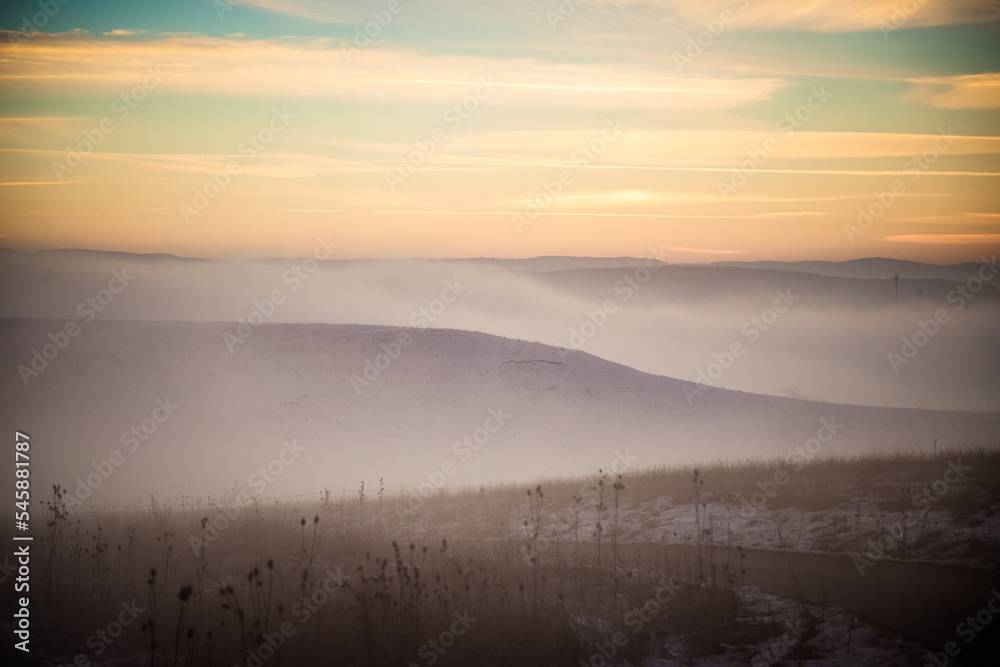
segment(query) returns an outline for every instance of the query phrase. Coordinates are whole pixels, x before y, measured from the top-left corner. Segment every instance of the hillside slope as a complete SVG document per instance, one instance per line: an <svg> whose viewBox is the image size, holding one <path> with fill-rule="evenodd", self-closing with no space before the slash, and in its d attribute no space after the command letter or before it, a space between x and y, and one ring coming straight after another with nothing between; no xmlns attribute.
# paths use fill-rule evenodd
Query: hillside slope
<svg viewBox="0 0 1000 667"><path fill-rule="evenodd" d="M703 461L724 458L787 454L817 435L824 419L836 423L836 434L818 449L825 455L929 447L933 444L996 444L1000 415L993 413L926 411L837 405L714 389L695 396L683 381L651 375L579 352L563 354L555 347L462 331L343 325L264 324L230 352L224 337L235 325L222 323L94 321L25 386L16 369L64 323L50 320L0 320L0 389L5 397L0 413L3 428L30 433L36 448L34 489L50 481L72 486L119 450L124 458L92 498L119 502L152 493L162 496L218 494L280 456L286 440L304 447L262 491L265 496L366 485L370 492L382 477L389 488L441 477L453 485L589 472L610 466L627 451L633 465ZM414 337L399 353L368 385L360 385L368 361L385 366L381 353L403 334ZM467 437L483 439L491 410L510 416L475 450L454 444ZM123 434L144 421L155 430L131 452L122 444ZM151 422L158 399L179 405L160 423Z"/></svg>
<svg viewBox="0 0 1000 667"><path fill-rule="evenodd" d="M315 261L311 258L219 261L154 255L68 250L22 253L0 248L0 318L81 318L89 314L88 299L105 298L98 319L194 322L233 322L246 317L278 289L283 301L268 314L267 322L420 326L421 312L453 284L462 295L427 319L431 327L472 331L566 347L582 347L586 352L648 373L695 381L717 354L739 340L749 351L715 383L721 387L754 393L874 406L993 411L1000 405L1000 357L992 351L1000 334L1000 280L969 282L978 269L970 268L959 286L952 280L902 277L896 290L890 269L878 279L839 278L786 270L669 265L628 258L538 258L534 260L459 259L451 260L388 259ZM899 351L923 322L938 315L948 322L912 363L893 365L887 354ZM795 307L768 320L777 293L785 294ZM128 277L128 286L112 296L106 288L117 285L116 271ZM603 322L585 341L573 332Z"/></svg>

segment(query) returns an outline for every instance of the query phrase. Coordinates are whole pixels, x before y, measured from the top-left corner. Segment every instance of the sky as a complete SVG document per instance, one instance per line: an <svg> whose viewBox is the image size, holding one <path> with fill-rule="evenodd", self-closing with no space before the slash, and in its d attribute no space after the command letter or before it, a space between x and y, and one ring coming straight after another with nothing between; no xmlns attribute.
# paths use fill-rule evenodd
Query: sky
<svg viewBox="0 0 1000 667"><path fill-rule="evenodd" d="M3 3L0 20L0 245L17 249L79 248L217 258L305 256L322 236L336 239L340 257L421 257L646 256L650 247L667 247L673 261L848 259L879 256L946 264L977 260L1000 249L1000 2L930 0L646 0L370 0L350 3L303 0L39 0Z"/></svg>

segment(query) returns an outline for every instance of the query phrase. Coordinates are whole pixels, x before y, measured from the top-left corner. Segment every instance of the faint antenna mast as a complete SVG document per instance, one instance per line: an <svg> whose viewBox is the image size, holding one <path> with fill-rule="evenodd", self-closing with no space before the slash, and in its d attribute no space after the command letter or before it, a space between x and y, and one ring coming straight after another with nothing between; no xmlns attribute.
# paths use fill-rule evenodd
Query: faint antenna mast
<svg viewBox="0 0 1000 667"><path fill-rule="evenodd" d="M895 288L895 301L898 306L899 303L899 298L898 287L899 275L895 273L893 277Z"/></svg>

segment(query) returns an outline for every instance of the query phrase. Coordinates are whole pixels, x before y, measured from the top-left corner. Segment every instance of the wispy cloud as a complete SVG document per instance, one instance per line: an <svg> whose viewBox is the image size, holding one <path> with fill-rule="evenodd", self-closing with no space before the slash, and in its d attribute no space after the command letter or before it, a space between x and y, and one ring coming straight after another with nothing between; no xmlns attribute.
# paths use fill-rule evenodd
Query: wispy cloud
<svg viewBox="0 0 1000 667"><path fill-rule="evenodd" d="M395 243L415 248L449 247L511 253L610 252L609 236L633 247L664 234L697 261L756 248L816 248L830 256L846 252L840 228L898 180L906 185L878 227L850 251L875 254L888 246L908 255L961 254L994 241L1000 137L992 136L991 113L1000 107L1000 77L985 54L973 53L985 31L971 26L894 35L885 51L878 24L899 18L903 0L587 0L555 27L545 13L559 10L559 0L401 0L404 11L348 60L343 48L386 2L353 3L342 0L245 0L210 28L180 11L168 24L156 10L127 21L91 8L86 30L35 34L14 46L0 30L0 78L11 116L0 117L0 180L12 225L43 246L50 239L102 247L103 239L132 238L153 245L177 231L177 207L232 162L241 170L187 234L192 247L240 237L262 246L281 242L286 216L306 230L336 224L377 253ZM1000 18L1000 2L925 0L892 25L904 30ZM295 123L249 161L239 148L273 108L287 109ZM557 177L565 180L529 234L517 235L509 217L525 210ZM720 19L725 8L730 18L693 65L679 70L672 55ZM149 76L151 67L163 80L125 120L110 107ZM446 122L443 115L486 83L492 92L459 127ZM78 160L71 187L55 188L53 164ZM807 105L818 80L837 93L821 110ZM605 122L618 118L625 129L612 144L598 139ZM406 168L413 177L390 192L385 175ZM950 136L942 154L935 128L949 125L969 136ZM720 199L719 183L745 181L730 198ZM94 134L105 117L115 120L113 133ZM582 168L581 148L603 146ZM794 133L777 120L797 117Z"/></svg>
<svg viewBox="0 0 1000 667"><path fill-rule="evenodd" d="M888 23L901 17L906 18L897 25L901 29L949 25L989 20L1000 17L1000 6L990 0L966 0L959 2L948 0L926 0L909 4L899 0L804 0L792 4L784 0L717 0L706 2L699 0L660 0L666 6L681 7L706 14L717 14L726 8L736 13L739 6L746 6L746 10L733 23L734 29L790 29L820 32L863 31L878 31L881 23Z"/></svg>
<svg viewBox="0 0 1000 667"><path fill-rule="evenodd" d="M915 78L910 80L916 87L906 96L910 100L922 104L943 109L1000 109L1000 73L989 73L985 74Z"/></svg>
<svg viewBox="0 0 1000 667"><path fill-rule="evenodd" d="M80 182L73 180L67 180L63 181L24 181L0 182L0 186L38 186L61 185Z"/></svg>
<svg viewBox="0 0 1000 667"><path fill-rule="evenodd" d="M729 255L746 254L747 251L727 249L713 249L691 248L675 246L667 248L671 252L701 254L724 254Z"/></svg>
<svg viewBox="0 0 1000 667"><path fill-rule="evenodd" d="M582 108L702 109L717 110L737 108L765 100L788 84L777 78L712 78L692 79L666 75L655 67L601 63L553 63L518 57L433 54L414 48L385 48L372 51L353 65L346 63L338 46L330 40L233 40L205 37L182 37L126 41L48 36L21 46L17 55L0 60L0 82L9 90L39 94L91 94L97 91L119 91L154 65L163 76L163 90L175 93L332 98L439 103L449 105L471 93L485 79L496 85L495 104Z"/></svg>
<svg viewBox="0 0 1000 667"><path fill-rule="evenodd" d="M822 32L877 31L881 22L888 22L899 16L907 17L900 27L907 28L949 25L989 20L1000 17L1000 7L990 0L922 0L913 11L900 0L804 0L794 3L783 0L592 0L586 3L576 3L567 27L599 17L612 24L616 21L633 21L641 17L653 27L663 28L678 24L701 25L703 21L718 18L724 10L734 17L727 22L727 29L783 29ZM546 22L545 11L559 11L559 0L543 0L539 2L525 2L517 0L420 0L419 10L445 16L458 16L472 12L511 20L514 13L520 23L534 14L541 25ZM320 22L355 22L368 19L367 12L349 3L318 0L244 0L244 5Z"/></svg>
<svg viewBox="0 0 1000 667"><path fill-rule="evenodd" d="M720 20L725 12L726 18L725 30L769 29L790 29L820 31L834 31L875 29L876 20L889 12L882 7L890 5L882 0L867 2L860 0L845 0L841 2L832 2L828 0L807 0L793 4L779 0L626 0L626 4L647 5L658 10L656 18L704 26L705 21ZM611 4L615 0L603 0L603 4Z"/></svg>
<svg viewBox="0 0 1000 667"><path fill-rule="evenodd" d="M345 3L319 0L243 0L242 4L247 6L321 22L340 22L348 20L349 10L344 7Z"/></svg>
<svg viewBox="0 0 1000 667"><path fill-rule="evenodd" d="M15 143L20 144L29 144L52 137L63 140L79 136L79 132L95 119L84 116L0 116L0 143L5 144Z"/></svg>
<svg viewBox="0 0 1000 667"><path fill-rule="evenodd" d="M898 220L913 223L944 224L958 226L1000 226L1000 213L950 212L939 214L907 216Z"/></svg>
<svg viewBox="0 0 1000 667"><path fill-rule="evenodd" d="M881 240L893 242L925 244L972 245L1000 243L1000 233L986 233L952 234L942 233L940 234L912 234L884 236Z"/></svg>

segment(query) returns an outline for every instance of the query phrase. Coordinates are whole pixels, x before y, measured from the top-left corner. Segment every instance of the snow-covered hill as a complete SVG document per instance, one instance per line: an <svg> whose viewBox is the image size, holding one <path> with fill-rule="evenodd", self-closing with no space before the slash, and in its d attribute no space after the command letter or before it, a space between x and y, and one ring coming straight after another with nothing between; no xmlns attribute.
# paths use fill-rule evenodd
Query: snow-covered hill
<svg viewBox="0 0 1000 667"><path fill-rule="evenodd" d="M73 250L22 253L0 248L0 317L78 319L93 312L98 319L227 322L248 317L278 289L283 300L265 317L269 323L314 323L414 326L468 330L561 346L578 346L588 353L650 373L693 381L736 341L747 351L715 381L718 386L756 393L865 405L994 411L1000 403L1000 356L993 351L1000 332L1000 286L990 267L963 265L947 268L920 265L909 274L892 261L859 262L878 278L834 277L793 270L775 270L770 263L755 263L745 268L671 265L649 258L419 259L342 260L333 239L321 238L298 259L220 261L151 255ZM892 365L887 355L900 352L904 341L925 336L919 327L937 316L947 319L910 363ZM426 318L419 311L431 305L448 283L458 285L460 297ZM778 292L792 296L794 306L778 316L771 308ZM126 287L113 295L106 290L122 270L130 277ZM853 276L855 263L823 263ZM901 273L897 298L892 272ZM87 303L102 298L99 312Z"/></svg>
<svg viewBox="0 0 1000 667"><path fill-rule="evenodd" d="M36 490L56 481L75 490L90 473L110 472L91 497L118 503L150 492L162 496L220 494L240 479L265 496L365 485L371 494L383 477L388 489L434 480L456 485L592 472L599 468L789 454L798 448L822 454L928 448L933 444L997 444L1000 414L928 411L838 405L696 387L679 380L647 374L580 352L567 353L546 345L460 331L347 325L266 324L241 332L226 323L95 321L86 325L41 372L24 383L16 370L65 323L57 320L1 320L0 325L0 389L5 397L0 413L2 428L31 434ZM239 344L230 337L253 332Z"/></svg>

